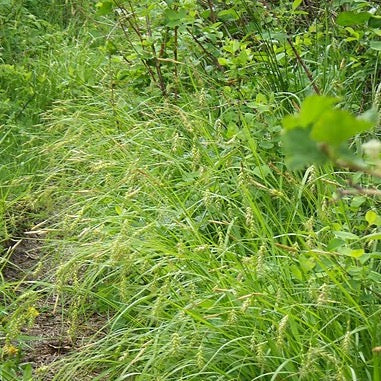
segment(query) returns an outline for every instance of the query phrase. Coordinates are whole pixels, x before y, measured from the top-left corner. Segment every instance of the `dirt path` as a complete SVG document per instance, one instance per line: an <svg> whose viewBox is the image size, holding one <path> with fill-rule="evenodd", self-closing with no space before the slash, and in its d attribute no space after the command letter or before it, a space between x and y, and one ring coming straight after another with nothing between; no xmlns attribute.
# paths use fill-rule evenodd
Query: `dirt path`
<svg viewBox="0 0 381 381"><path fill-rule="evenodd" d="M81 325L74 341L68 333L70 324L61 306L57 309L56 297L50 293L41 292L41 297L33 305L36 316L32 327L23 327L20 334L20 338L14 342L15 347L22 349L20 361L30 363L34 371L40 373L40 380L49 381L54 378L54 371L49 369L51 364L80 349L105 323L104 318L98 315L87 318L85 324ZM38 284L45 281L44 276L48 261L42 261L42 251L43 243L42 234L27 232L18 239L8 242L6 254L8 258L7 263L2 272L5 282L14 284L14 288L17 295L24 293L31 289L39 291L43 289Z"/></svg>

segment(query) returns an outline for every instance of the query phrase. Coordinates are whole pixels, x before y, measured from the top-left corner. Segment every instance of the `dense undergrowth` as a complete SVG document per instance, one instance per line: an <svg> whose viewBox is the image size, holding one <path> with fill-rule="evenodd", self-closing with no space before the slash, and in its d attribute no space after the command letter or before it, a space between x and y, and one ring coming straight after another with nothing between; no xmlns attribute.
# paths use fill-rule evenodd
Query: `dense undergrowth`
<svg viewBox="0 0 381 381"><path fill-rule="evenodd" d="M378 198L363 191L380 181L368 174L327 164L293 172L286 167L282 149L282 117L298 110L303 100L313 92L339 97L341 107L357 114L379 104L379 58L381 27L377 2L361 1L252 2L240 0L222 2L170 1L161 2L109 1L100 2L9 0L0 2L0 92L1 98L0 153L0 236L3 248L2 269L12 264L9 242L37 226L42 233L41 262L43 277L21 284L1 277L1 379L47 380L52 371L55 380L246 380L380 380L380 287ZM94 313L103 316L99 333L55 362L33 370L24 359L33 341L23 329L32 323L31 308L39 309L47 295L56 299L56 312L70 324L68 334L73 343ZM377 137L377 128L351 140L350 145L361 156L361 142ZM354 192L340 191L355 184Z"/></svg>

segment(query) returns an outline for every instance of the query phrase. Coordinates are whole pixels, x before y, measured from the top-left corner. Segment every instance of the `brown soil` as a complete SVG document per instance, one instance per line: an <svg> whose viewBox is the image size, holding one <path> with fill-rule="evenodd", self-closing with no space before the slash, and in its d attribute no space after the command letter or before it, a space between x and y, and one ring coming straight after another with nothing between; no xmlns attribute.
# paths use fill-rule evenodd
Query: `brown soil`
<svg viewBox="0 0 381 381"><path fill-rule="evenodd" d="M49 381L54 377L49 365L80 349L104 324L104 318L98 315L91 316L86 318L86 323L78 327L78 333L74 341L69 336L68 331L70 324L62 313L62 305L57 307L56 298L51 295L47 295L39 300L33 305L39 313L32 327L22 329L23 340L22 345L24 349L22 355L22 363L29 362L35 370L47 367L48 373L42 374L40 380ZM36 274L36 268L41 265L41 250L43 242L41 233L28 234L28 231L21 239L9 241L6 253L8 261L2 272L5 281L14 283L16 293L20 294L26 291L28 286L27 281L43 281L44 269L47 265L42 266L42 270Z"/></svg>

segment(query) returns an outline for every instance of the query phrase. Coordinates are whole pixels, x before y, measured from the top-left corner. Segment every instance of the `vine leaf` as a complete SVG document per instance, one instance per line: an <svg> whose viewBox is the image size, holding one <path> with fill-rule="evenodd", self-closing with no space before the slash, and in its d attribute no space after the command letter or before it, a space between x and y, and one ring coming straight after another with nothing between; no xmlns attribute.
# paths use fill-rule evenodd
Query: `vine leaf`
<svg viewBox="0 0 381 381"><path fill-rule="evenodd" d="M305 99L302 103L299 114L288 115L284 117L282 123L284 128L283 133L283 142L286 155L286 164L291 169L301 169L307 165L316 164L321 164L330 158L334 161L341 160L359 165L364 164L358 162L359 158L352 153L346 145L346 141L350 138L373 127L377 122L378 116L374 109L369 110L357 117L348 111L335 108L338 98L326 96L313 95Z"/></svg>
<svg viewBox="0 0 381 381"><path fill-rule="evenodd" d="M332 109L323 113L313 127L311 134L311 137L314 141L327 143L333 146L338 146L345 141L359 133L367 130L372 127L372 123L366 120L355 118L349 111Z"/></svg>
<svg viewBox="0 0 381 381"><path fill-rule="evenodd" d="M316 142L310 139L310 130L302 128L295 128L283 135L283 143L286 156L286 165L292 170L298 170L314 163L323 164L326 160L325 154L320 150Z"/></svg>
<svg viewBox="0 0 381 381"><path fill-rule="evenodd" d="M370 19L372 15L370 13L366 12L362 12L344 11L346 12L341 12L338 16L336 20L336 23L341 26L350 26L364 24Z"/></svg>
<svg viewBox="0 0 381 381"><path fill-rule="evenodd" d="M100 1L96 3L96 5L97 15L102 16L106 15L112 12L113 6L113 2L111 1Z"/></svg>

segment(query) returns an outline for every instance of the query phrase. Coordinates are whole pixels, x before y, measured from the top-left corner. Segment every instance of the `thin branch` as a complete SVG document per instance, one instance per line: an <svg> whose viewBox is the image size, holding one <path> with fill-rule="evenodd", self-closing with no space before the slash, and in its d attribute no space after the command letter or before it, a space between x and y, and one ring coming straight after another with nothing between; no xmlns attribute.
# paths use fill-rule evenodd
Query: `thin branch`
<svg viewBox="0 0 381 381"><path fill-rule="evenodd" d="M127 21L130 26L135 32L138 36L140 40L142 47L144 47L144 43L143 45L144 40L141 35L139 30L135 28L133 24L130 19L130 15L122 5L115 1L116 4L119 8L123 14L124 17ZM121 17L118 17L118 22L124 34L127 41L135 52L139 55L138 52L134 46L134 45L130 39L127 29L123 22ZM145 59L141 58L141 61L146 68L154 83L158 84L157 83L154 73L149 65ZM124 59L128 62L129 64L128 60ZM121 57L125 58L124 56Z"/></svg>
<svg viewBox="0 0 381 381"><path fill-rule="evenodd" d="M166 94L166 91L164 79L162 73L160 60L159 62L158 58L159 57L157 54L154 41L152 41L151 46L152 53L154 57L154 61L157 75L159 80L159 87L161 91L163 96L167 95ZM152 39L152 33L149 16L147 14L146 19L146 23L148 36Z"/></svg>
<svg viewBox="0 0 381 381"><path fill-rule="evenodd" d="M17 113L14 117L14 119L18 119L18 117L20 117L31 102L32 102L36 95L36 93L33 93L31 97L26 101L22 107Z"/></svg>
<svg viewBox="0 0 381 381"><path fill-rule="evenodd" d="M163 62L167 62L175 64L179 64L183 65L184 63L184 62L173 60L175 59L167 58L157 58L157 60Z"/></svg>
<svg viewBox="0 0 381 381"><path fill-rule="evenodd" d="M331 159L334 163L335 164L341 167L347 168L350 170L357 172L362 172L371 176L381 179L381 172L376 170L358 165L357 164L344 161L340 160L333 160Z"/></svg>
<svg viewBox="0 0 381 381"><path fill-rule="evenodd" d="M163 57L165 53L166 49L167 39L168 41L168 36L169 32L168 27L166 27L163 39L162 40L160 49L158 57L158 59Z"/></svg>
<svg viewBox="0 0 381 381"><path fill-rule="evenodd" d="M312 74L308 67L306 65L297 51L293 43L290 38L287 38L287 40L291 47L295 55L297 60L302 67L311 83L311 84L313 87L316 94L320 95L321 93L319 89L316 84Z"/></svg>
<svg viewBox="0 0 381 381"><path fill-rule="evenodd" d="M214 5L212 1L213 0L208 0L207 3L208 1L208 6L210 10L210 18L213 23L216 23L217 20L216 15L214 9Z"/></svg>
<svg viewBox="0 0 381 381"><path fill-rule="evenodd" d="M357 187L354 189L339 189L338 192L340 197L342 197L348 195L356 195L360 194L368 196L375 196L380 197L381 195L381 190L373 188L367 188Z"/></svg>
<svg viewBox="0 0 381 381"><path fill-rule="evenodd" d="M223 72L224 70L224 68L212 54L206 50L206 49L203 45L188 27L187 29L188 33L190 34L193 39L206 55L210 57L219 70Z"/></svg>

